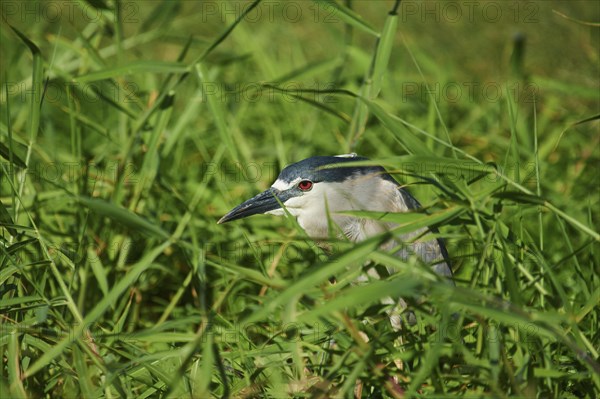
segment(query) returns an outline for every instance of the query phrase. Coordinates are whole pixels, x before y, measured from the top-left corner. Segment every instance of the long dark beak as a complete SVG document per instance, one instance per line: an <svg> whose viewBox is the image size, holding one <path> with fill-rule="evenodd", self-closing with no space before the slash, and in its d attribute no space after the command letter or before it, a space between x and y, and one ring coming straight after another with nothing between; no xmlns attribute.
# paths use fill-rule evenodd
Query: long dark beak
<svg viewBox="0 0 600 399"><path fill-rule="evenodd" d="M243 218L257 214L263 214L269 211L277 209L281 207L279 202L277 200L275 195L279 193L277 189L269 188L269 189L246 201L234 208L220 219L217 223L220 224L230 221ZM286 200L279 195L281 202Z"/></svg>

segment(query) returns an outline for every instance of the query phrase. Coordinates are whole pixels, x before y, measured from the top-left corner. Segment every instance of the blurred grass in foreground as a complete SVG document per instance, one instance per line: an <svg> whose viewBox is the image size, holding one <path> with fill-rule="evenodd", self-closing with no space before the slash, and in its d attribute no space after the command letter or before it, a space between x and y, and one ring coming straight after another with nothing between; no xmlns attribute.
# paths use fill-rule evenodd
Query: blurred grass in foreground
<svg viewBox="0 0 600 399"><path fill-rule="evenodd" d="M590 2L410 2L386 2L52 2L7 2L2 2L1 184L0 345L3 360L0 376L0 397L345 397L362 388L362 397L597 397L600 389L598 347L600 173L598 69L600 5ZM326 252L304 237L292 221L263 216L220 227L215 221L228 209L272 183L282 166L309 156L355 151L380 162L419 198L430 215L405 215L408 226L433 225L447 241L458 287L445 286L415 259L403 261L377 250L378 239L355 245L333 241ZM398 333L391 328L380 298L404 296L417 316L418 323ZM399 274L364 285L352 285L366 261L395 268Z"/></svg>

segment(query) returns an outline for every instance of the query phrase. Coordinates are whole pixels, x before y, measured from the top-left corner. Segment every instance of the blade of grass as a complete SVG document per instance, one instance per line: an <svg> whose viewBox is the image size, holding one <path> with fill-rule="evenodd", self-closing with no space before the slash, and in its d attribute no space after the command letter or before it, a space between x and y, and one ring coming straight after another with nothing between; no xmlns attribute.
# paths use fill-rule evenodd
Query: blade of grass
<svg viewBox="0 0 600 399"><path fill-rule="evenodd" d="M12 331L9 336L7 359L7 368L10 397L14 396L16 398L25 398L29 397L23 385L21 369L22 368L20 352L20 344L19 335L16 331Z"/></svg>
<svg viewBox="0 0 600 399"><path fill-rule="evenodd" d="M32 87L29 105L28 124L28 140L27 153L24 163L28 165L33 147L36 141L39 129L41 108L43 99L42 88L43 62L41 52L37 46L18 30L9 24L9 26L12 30L25 44L31 53L33 58L32 73ZM23 174L16 197L21 197L24 188L26 175ZM14 213L16 216L19 212L20 201L14 201L15 207ZM15 197L13 194L13 201Z"/></svg>
<svg viewBox="0 0 600 399"><path fill-rule="evenodd" d="M384 76L387 71L397 29L398 23L398 15L394 12L390 12L387 17L380 37L378 39L378 43L376 47L375 54L373 61L371 76L373 81L369 95L369 99L372 100L378 96L381 90Z"/></svg>
<svg viewBox="0 0 600 399"><path fill-rule="evenodd" d="M124 225L136 231L152 236L163 239L167 239L170 235L155 223L151 222L144 218L126 209L101 199L78 196L75 199L80 203L88 208L92 211Z"/></svg>
<svg viewBox="0 0 600 399"><path fill-rule="evenodd" d="M165 98L164 102L159 109L157 116L158 120L155 125L146 144L147 146L139 173L139 179L135 190L133 199L131 200L129 209L133 212L136 208L142 196L146 196L154 182L160 165L159 142L165 132L173 110L174 94Z"/></svg>
<svg viewBox="0 0 600 399"><path fill-rule="evenodd" d="M213 335L209 334L204 341L203 344L201 359L197 360L194 364L191 375L193 385L192 388L192 396L201 398L210 396L209 387L213 377L214 358L213 353Z"/></svg>
<svg viewBox="0 0 600 399"><path fill-rule="evenodd" d="M89 371L85 361L85 359L80 349L75 344L72 351L73 355L73 362L74 368L77 374L77 381L78 381L82 396L88 398L97 397L97 395L93 388L94 384L91 380Z"/></svg>

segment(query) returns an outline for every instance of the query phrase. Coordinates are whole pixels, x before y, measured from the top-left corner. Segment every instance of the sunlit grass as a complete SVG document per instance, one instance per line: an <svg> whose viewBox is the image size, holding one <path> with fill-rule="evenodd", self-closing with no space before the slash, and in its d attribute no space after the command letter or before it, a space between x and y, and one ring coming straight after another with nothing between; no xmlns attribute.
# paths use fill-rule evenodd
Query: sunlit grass
<svg viewBox="0 0 600 399"><path fill-rule="evenodd" d="M361 392L363 397L596 397L600 390L598 355L599 233L598 27L589 23L600 14L598 5L534 2L503 6L504 19L448 22L439 7L439 20L420 13L420 3L403 2L394 15L395 3L300 2L286 7L270 2L188 2L129 2L99 10L97 2L78 4L72 18L49 19L39 2L39 21L5 6L0 39L2 48L1 177L0 350L3 360L0 376L0 397L346 397ZM381 163L419 199L427 212L404 215L361 215L404 222L397 235L426 226L437 226L452 258L456 287L446 284L416 259L401 260L377 249L384 236L357 245L335 240L320 246L308 239L293 220L263 215L221 226L215 223L227 210L272 184L282 166L307 157L355 152ZM404 297L418 321L397 332L391 327L382 297ZM398 272L378 282L354 284L366 265L386 266ZM92 20L82 17L81 10L98 16Z"/></svg>

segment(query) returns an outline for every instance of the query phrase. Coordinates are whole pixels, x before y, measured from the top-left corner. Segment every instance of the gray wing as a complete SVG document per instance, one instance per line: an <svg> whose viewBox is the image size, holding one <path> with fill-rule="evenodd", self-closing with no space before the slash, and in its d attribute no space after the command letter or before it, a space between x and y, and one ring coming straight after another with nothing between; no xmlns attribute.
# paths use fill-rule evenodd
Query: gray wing
<svg viewBox="0 0 600 399"><path fill-rule="evenodd" d="M451 279L453 275L451 270L449 256L442 238L439 238L425 242L412 244L414 252L418 253L425 262L434 264L432 266L434 271L438 274ZM421 204L409 192L404 189L399 187L398 189L405 204L409 210L412 210L421 208ZM430 228L429 231L435 234L440 232L435 228Z"/></svg>

